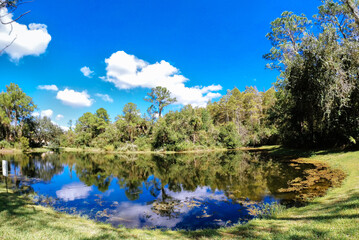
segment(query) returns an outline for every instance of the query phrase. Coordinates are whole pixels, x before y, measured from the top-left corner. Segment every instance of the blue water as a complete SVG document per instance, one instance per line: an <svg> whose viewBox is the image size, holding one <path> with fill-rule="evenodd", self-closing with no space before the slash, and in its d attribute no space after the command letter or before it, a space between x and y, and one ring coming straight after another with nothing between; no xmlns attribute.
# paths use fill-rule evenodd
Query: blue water
<svg viewBox="0 0 359 240"><path fill-rule="evenodd" d="M117 156L68 154L31 155L23 158L11 159L11 174L19 177L24 184L28 184L37 195L34 201L38 204L50 206L59 211L75 214L85 215L98 221L109 223L115 226L124 226L133 228L200 229L228 226L241 222L245 222L257 216L255 210L266 204L273 204L292 198L293 194L286 195L280 190L288 186L289 181L303 175L303 170L311 166L291 167L287 164L264 161L257 161L260 157L246 154L242 152L230 155L222 154L193 155L163 156L130 157Z"/></svg>

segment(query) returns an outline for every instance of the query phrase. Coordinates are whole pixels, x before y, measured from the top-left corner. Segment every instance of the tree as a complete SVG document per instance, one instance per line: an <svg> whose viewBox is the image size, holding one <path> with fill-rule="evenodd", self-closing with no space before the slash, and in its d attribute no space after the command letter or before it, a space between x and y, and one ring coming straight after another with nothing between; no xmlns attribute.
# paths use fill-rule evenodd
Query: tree
<svg viewBox="0 0 359 240"><path fill-rule="evenodd" d="M352 139L357 140L359 136L359 128L357 120L359 116L358 106L359 102L358 78L359 74L359 50L358 33L355 29L353 24L355 20L352 13L346 4L342 1L326 0L319 9L319 13L314 18L314 25L304 15L298 16L286 12L279 18L272 22L271 32L267 35L273 46L270 53L264 56L271 61L270 65L281 65L280 72L280 77L276 84L278 90L274 116L284 143L300 146L322 146L345 145ZM296 36L294 42L291 36ZM354 6L357 12L357 5ZM318 29L312 30L315 26Z"/></svg>
<svg viewBox="0 0 359 240"><path fill-rule="evenodd" d="M130 102L125 105L123 109L123 115L116 118L120 121L123 121L121 125L125 127L124 131L127 132L127 139L131 142L135 141L134 140L136 136L137 137L141 118L140 115L140 110L138 109L136 104ZM117 125L120 126L120 122L118 122Z"/></svg>
<svg viewBox="0 0 359 240"><path fill-rule="evenodd" d="M32 113L36 107L32 100L32 98L25 94L21 88L16 84L12 83L6 87L6 92L0 93L0 117L1 123L5 129L6 140L14 140L18 137L22 137L22 132L24 125L26 119L30 118Z"/></svg>
<svg viewBox="0 0 359 240"><path fill-rule="evenodd" d="M53 123L52 122L50 118L46 117L41 117L43 118L38 117L33 120L33 129L30 128L31 132L29 133L32 134L28 136L29 139L32 143L32 145L43 146L43 145L52 144L58 146L60 143L60 138L63 133L62 129L57 125Z"/></svg>
<svg viewBox="0 0 359 240"><path fill-rule="evenodd" d="M110 122L109 116L107 110L103 109L105 108L100 108L96 111L95 118L96 123L95 130L95 136L96 136L104 132L106 128Z"/></svg>
<svg viewBox="0 0 359 240"><path fill-rule="evenodd" d="M138 109L136 104L130 102L125 105L123 109L123 118L128 122L138 122L138 120L140 117L140 110Z"/></svg>
<svg viewBox="0 0 359 240"><path fill-rule="evenodd" d="M144 98L144 100L151 103L152 104L149 108L148 112L150 112L152 116L156 115L157 113L160 118L162 115L163 109L167 106L177 101L176 98L172 98L171 95L170 91L166 88L165 87L157 86L156 88L152 88L150 93L147 93L148 97Z"/></svg>

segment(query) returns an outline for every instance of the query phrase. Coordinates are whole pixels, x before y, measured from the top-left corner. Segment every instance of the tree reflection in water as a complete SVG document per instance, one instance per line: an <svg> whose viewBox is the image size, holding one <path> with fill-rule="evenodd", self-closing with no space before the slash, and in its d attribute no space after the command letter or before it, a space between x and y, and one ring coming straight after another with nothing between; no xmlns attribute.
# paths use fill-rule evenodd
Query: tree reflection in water
<svg viewBox="0 0 359 240"><path fill-rule="evenodd" d="M56 206L95 210L101 213L99 220L105 220L125 224L130 213L123 215L128 209L139 213L133 219L141 219L136 224L132 223L126 225L136 227L147 226L160 227L158 226L173 227L190 226L183 222L185 218L190 222L196 221L203 222L198 227L214 227L205 223L212 221L223 222L219 217L225 218L225 215L233 215L230 219L236 219L248 217L247 211L243 204L247 201L260 202L269 197L280 200L284 203L288 203L294 200L305 200L303 193L313 197L317 191L322 193L333 184L324 172L331 178L335 176L334 172L322 165L319 167L312 163L273 160L254 152L234 151L231 152L218 152L191 154L123 154L119 155L107 154L71 153L32 155L22 155L6 156L12 163L13 173L31 178L38 178L49 183L56 175L59 182L62 178L77 179L84 184L67 182L62 185L63 189L56 190L67 203L58 202ZM113 191L118 192L123 191L126 199L119 199L115 201L108 197ZM77 194L67 186L81 186L86 190L86 194ZM177 219L174 226L165 224L165 219ZM294 188L294 184L305 182L305 186ZM91 204L94 196L99 196L94 201L102 203L98 205ZM68 192L72 192L72 196L63 196ZM93 186L99 193L94 193ZM116 191L114 184L119 186Z"/></svg>

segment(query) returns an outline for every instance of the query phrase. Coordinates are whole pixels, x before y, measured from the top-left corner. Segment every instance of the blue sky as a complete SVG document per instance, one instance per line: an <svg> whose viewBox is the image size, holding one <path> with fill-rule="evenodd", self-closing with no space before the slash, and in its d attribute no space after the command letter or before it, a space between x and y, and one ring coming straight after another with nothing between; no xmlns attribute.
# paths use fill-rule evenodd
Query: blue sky
<svg viewBox="0 0 359 240"><path fill-rule="evenodd" d="M52 109L52 119L64 127L69 120L75 120L87 111L93 112L100 107L106 108L113 120L127 102L135 102L144 113L149 105L143 99L151 86L155 85L158 78L159 84L173 81L178 83L170 85L182 104L191 103L201 105L208 99L217 100L219 95L236 86L242 91L247 86L255 85L260 90L269 89L279 73L265 69L266 62L261 56L270 50L270 42L264 37L269 30L270 22L286 10L311 16L317 12L320 0L302 0L240 1L236 0L206 1L183 0L179 1L149 0L128 1L112 0L103 1L85 0L72 1L66 0L37 0L24 6L17 12L32 10L29 14L19 20L19 24L26 25L33 23L46 24L46 33L34 39L42 42L41 47L35 49L40 56L26 56L17 57L10 51L0 56L0 91L5 90L5 86L11 82L17 83L38 105L39 111ZM77 105L66 101L65 97L71 97L73 93L78 93L72 97L79 97L81 93L91 101ZM57 85L58 91L40 90L38 85ZM79 70L85 66L94 72L89 79ZM95 94L107 94L114 102L105 101ZM130 69L135 69L136 73L124 76ZM169 108L175 110L183 106L179 104ZM200 93L201 100L193 99ZM68 89L62 93L63 97L59 96L59 92ZM59 114L65 117L55 119ZM34 30L44 27L35 26Z"/></svg>

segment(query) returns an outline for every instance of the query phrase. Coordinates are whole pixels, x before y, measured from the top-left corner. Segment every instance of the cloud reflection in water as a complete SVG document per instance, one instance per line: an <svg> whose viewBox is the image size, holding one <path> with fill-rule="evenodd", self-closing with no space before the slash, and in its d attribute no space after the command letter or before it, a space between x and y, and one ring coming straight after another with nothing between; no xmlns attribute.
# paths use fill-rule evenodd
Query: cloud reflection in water
<svg viewBox="0 0 359 240"><path fill-rule="evenodd" d="M91 191L92 191L92 187L87 186L84 184L79 182L77 183L73 183L65 185L59 190L57 191L56 192L57 197L67 202L68 201L73 201L77 199L85 199L89 196Z"/></svg>
<svg viewBox="0 0 359 240"><path fill-rule="evenodd" d="M137 203L127 202L120 203L116 208L110 212L110 216L107 221L115 226L122 225L132 228L153 227L172 228L176 228L177 225L182 222L185 217L190 214L191 210L197 207L201 207L201 203L207 201L225 201L227 198L222 192L218 191L212 192L209 187L199 187L193 192L188 191L174 192L166 189L167 201L163 199L162 193L159 195L154 203L151 202L146 205ZM174 203L174 208L171 210L177 212L173 216L165 214L159 214L159 211L154 210L154 206L165 203L162 201ZM191 214L201 215L202 211L198 209ZM193 200L198 203L201 202L200 204L193 204Z"/></svg>

